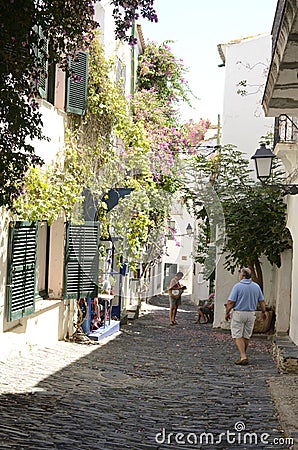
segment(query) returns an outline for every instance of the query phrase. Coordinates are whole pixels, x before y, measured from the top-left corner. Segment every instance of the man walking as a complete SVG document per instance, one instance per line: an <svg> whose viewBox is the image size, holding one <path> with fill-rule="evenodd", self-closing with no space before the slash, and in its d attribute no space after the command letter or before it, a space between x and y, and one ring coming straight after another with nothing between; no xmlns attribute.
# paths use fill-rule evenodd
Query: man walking
<svg viewBox="0 0 298 450"><path fill-rule="evenodd" d="M263 313L262 318L266 320L266 314L265 303L263 295L259 285L251 280L251 270L248 268L243 268L239 271L240 277L240 281L234 285L228 299L226 306L226 312L225 319L230 320L230 312L233 307L233 311L231 323L231 333L240 354L240 358L234 363L238 365L248 365L248 361L246 353L249 344L249 340L253 332L255 317L255 313L259 301Z"/></svg>

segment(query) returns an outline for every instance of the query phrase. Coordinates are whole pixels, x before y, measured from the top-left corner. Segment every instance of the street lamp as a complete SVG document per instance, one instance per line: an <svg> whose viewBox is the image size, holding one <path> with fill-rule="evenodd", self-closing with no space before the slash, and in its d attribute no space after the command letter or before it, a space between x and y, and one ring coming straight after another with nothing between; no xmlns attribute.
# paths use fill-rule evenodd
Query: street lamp
<svg viewBox="0 0 298 450"><path fill-rule="evenodd" d="M272 171L272 165L273 159L277 156L272 153L270 149L266 148L265 144L261 144L259 149L257 149L255 153L250 159L254 159L256 168L257 178L263 183L270 178ZM273 185L267 185L275 189L281 189L285 195L289 194L294 195L298 194L298 185L292 184L277 184Z"/></svg>
<svg viewBox="0 0 298 450"><path fill-rule="evenodd" d="M192 237L194 234L192 226L191 226L189 222L186 228L186 233L182 234L178 234L174 233L175 237L183 237L185 236Z"/></svg>
<svg viewBox="0 0 298 450"><path fill-rule="evenodd" d="M191 225L189 223L186 228L186 232L188 236L191 236L193 231L193 229Z"/></svg>
<svg viewBox="0 0 298 450"><path fill-rule="evenodd" d="M266 181L271 175L272 166L272 162L275 157L276 157L269 148L266 148L265 144L261 144L260 148L255 151L257 152L253 155L251 159L254 159L257 174L257 178L262 182Z"/></svg>

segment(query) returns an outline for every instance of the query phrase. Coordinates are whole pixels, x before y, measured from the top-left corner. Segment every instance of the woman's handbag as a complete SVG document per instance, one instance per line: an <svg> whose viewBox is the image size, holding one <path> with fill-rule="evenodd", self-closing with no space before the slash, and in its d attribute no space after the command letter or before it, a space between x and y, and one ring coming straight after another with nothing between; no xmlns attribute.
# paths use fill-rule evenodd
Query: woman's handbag
<svg viewBox="0 0 298 450"><path fill-rule="evenodd" d="M183 292L186 288L187 287L183 286L179 288L169 288L168 290L169 296L175 300L179 299L181 296Z"/></svg>

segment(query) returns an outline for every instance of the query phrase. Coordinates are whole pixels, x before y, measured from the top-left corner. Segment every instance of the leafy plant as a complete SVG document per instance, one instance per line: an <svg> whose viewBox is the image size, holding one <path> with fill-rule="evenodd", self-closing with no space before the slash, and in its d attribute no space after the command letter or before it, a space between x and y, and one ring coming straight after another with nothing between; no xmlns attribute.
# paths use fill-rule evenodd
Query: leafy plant
<svg viewBox="0 0 298 450"><path fill-rule="evenodd" d="M54 164L49 164L45 165L41 168L32 166L28 169L25 175L24 180L21 186L22 194L18 196L14 202L13 208L17 215L18 219L37 221L43 220L51 224L61 216L70 219L73 215L73 211L77 204L83 200L82 193L82 186L84 182L84 170L77 164L78 160L76 153L69 147L64 152L62 161L58 159Z"/></svg>
<svg viewBox="0 0 298 450"><path fill-rule="evenodd" d="M111 80L110 73L113 71L115 60L106 60L99 38L94 40L89 50L89 67L87 113L82 119L71 115L66 136L66 144L64 153L54 167L47 166L40 170L31 168L25 179L24 193L14 204L19 216L33 220L47 220L51 223L63 212L67 218L81 220L80 207L82 203L82 193L85 188L93 195L97 203L102 239L120 235L119 250L132 267L136 267L139 262L150 263L160 257L162 253L167 219L169 215L173 195L176 191L180 175L181 153L193 152L193 143L204 135L208 122L203 120L198 124L190 123L185 127L179 123L177 115L170 101L165 103L154 89L139 91L131 103L126 99L120 87ZM119 201L118 207L109 212L104 200L109 190L117 187L128 187L134 190L129 196Z"/></svg>
<svg viewBox="0 0 298 450"><path fill-rule="evenodd" d="M174 102L178 102L182 100L190 103L188 94L190 93L187 80L184 77L187 71L181 59L177 59L172 52L169 46L170 41L167 41L158 46L155 42L148 42L143 54L140 55L138 69L138 86L139 90L149 90L153 89L156 93L158 98L166 102L168 106Z"/></svg>
<svg viewBox="0 0 298 450"><path fill-rule="evenodd" d="M263 277L261 263L261 257L265 255L270 263L279 267L281 263L280 254L289 247L288 233L286 227L286 205L283 200L283 195L279 189L273 189L269 185L264 185L254 181L250 174L249 163L242 153L233 146L222 146L210 159L200 154L192 160L193 169L197 171L203 179L207 180L218 197L224 213L226 240L223 250L226 254L225 267L233 273L237 267L246 266L251 267L254 279L263 287ZM198 220L202 224L201 231L204 238L198 247L197 259L202 262L206 254L208 244L212 243L210 236L210 224L218 210L217 206L211 204L211 213L207 215L206 208L210 197L198 197L186 189L186 200L193 206L193 210ZM283 176L277 165L270 183L279 180Z"/></svg>
<svg viewBox="0 0 298 450"><path fill-rule="evenodd" d="M138 19L140 15L144 18L146 18L152 22L157 22L158 20L156 12L153 7L154 3L154 0L112 0L111 2L114 6L113 14L115 21L116 26L115 30L116 36L120 39L127 40L131 45L136 44L136 40L129 32L134 21Z"/></svg>
<svg viewBox="0 0 298 450"><path fill-rule="evenodd" d="M1 154L0 165L0 204L11 208L13 201L20 193L19 182L23 180L29 165L42 165L42 160L36 156L32 141L36 139L42 139L42 120L38 102L40 82L47 74L46 63L50 67L56 64L68 72L68 65L69 57L74 57L76 52L89 47L94 37L94 31L98 25L94 20L94 0L78 0L74 1L56 0L52 1L26 0L13 0L3 2L1 6L0 73L0 88L1 92L0 101L0 150ZM130 40L129 29L139 13L150 20L157 21L157 17L153 6L154 0L114 0L114 18L116 22L115 38Z"/></svg>

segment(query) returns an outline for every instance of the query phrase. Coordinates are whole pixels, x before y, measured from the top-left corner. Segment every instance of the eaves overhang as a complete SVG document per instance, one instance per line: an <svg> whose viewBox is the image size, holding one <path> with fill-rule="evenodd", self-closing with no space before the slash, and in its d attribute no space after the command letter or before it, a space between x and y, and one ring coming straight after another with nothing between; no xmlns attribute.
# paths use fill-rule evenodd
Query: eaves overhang
<svg viewBox="0 0 298 450"><path fill-rule="evenodd" d="M298 0L278 0L275 16L272 29L272 57L265 88L262 103L266 116L272 117L276 117L282 114L287 114L293 116L298 116L298 13Z"/></svg>

